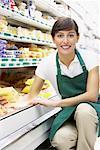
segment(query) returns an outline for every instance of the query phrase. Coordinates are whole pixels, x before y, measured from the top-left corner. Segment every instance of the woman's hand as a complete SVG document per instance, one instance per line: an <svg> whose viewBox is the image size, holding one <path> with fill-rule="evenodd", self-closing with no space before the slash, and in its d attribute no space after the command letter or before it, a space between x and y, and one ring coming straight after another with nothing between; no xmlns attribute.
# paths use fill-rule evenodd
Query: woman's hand
<svg viewBox="0 0 100 150"><path fill-rule="evenodd" d="M60 107L59 104L59 102L62 100L50 100L39 97L36 97L32 99L29 94L25 94L27 95L22 96L22 98L25 102L26 100L28 105L34 105L32 106L40 104L41 105L48 107Z"/></svg>
<svg viewBox="0 0 100 150"><path fill-rule="evenodd" d="M4 105L8 103L7 99L4 98L6 97L0 96L0 105Z"/></svg>
<svg viewBox="0 0 100 150"><path fill-rule="evenodd" d="M54 100L51 100L39 98L34 99L32 100L32 104L35 105L39 104L47 107L58 107L58 105L59 101L57 100L58 101Z"/></svg>

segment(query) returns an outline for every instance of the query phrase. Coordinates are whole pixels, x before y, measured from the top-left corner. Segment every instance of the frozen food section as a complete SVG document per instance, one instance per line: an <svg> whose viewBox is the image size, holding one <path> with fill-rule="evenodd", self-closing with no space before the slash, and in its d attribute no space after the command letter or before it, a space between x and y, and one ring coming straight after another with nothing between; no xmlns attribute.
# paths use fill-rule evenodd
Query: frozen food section
<svg viewBox="0 0 100 150"><path fill-rule="evenodd" d="M37 105L38 106L33 106L25 107L22 109L16 110L15 112L8 115L4 115L4 116L0 118L0 149L5 150L17 150L19 145L20 149L20 150L25 149L23 150L34 149L40 145L43 141L47 139L49 130L52 123L54 114L56 114L59 110L60 112L60 108L55 108L57 109L52 108L48 108L43 106ZM52 97L55 98L56 98L56 96Z"/></svg>
<svg viewBox="0 0 100 150"><path fill-rule="evenodd" d="M0 95L4 95L8 99L8 103L4 105L0 105L0 150L18 150L18 147L20 147L20 150L32 150L36 148L43 142L48 138L49 131L55 114L59 111L60 111L60 108L50 108L38 105L34 106L30 105L25 98L27 95L29 91L32 84L34 84L34 77L32 77L33 73L34 75L34 71L33 67L31 68L19 67L16 67L12 68L3 68L1 69L0 82ZM36 98L44 98L45 100L49 99L50 100L54 100L58 99L57 94L48 80L45 80L45 82L41 91L38 97Z"/></svg>

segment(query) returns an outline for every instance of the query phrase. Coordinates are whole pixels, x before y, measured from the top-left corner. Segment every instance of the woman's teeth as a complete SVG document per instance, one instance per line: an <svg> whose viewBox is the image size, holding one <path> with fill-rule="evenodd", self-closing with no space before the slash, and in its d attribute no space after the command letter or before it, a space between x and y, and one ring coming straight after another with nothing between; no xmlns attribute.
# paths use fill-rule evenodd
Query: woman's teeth
<svg viewBox="0 0 100 150"><path fill-rule="evenodd" d="M69 46L62 46L63 49L67 49L71 47Z"/></svg>

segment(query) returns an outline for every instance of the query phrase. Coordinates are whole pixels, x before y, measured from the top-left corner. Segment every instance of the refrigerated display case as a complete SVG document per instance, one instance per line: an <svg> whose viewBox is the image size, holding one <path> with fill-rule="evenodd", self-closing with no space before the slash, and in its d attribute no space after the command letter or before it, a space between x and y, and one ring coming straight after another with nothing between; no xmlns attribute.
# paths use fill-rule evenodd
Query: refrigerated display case
<svg viewBox="0 0 100 150"><path fill-rule="evenodd" d="M48 138L49 131L53 120L55 115L56 114L62 109L60 108L49 108L42 106L39 105L35 106L27 105L23 99L21 103L15 103L18 105L9 105L5 107L4 108L1 104L0 107L1 112L0 119L0 149L3 150L31 150L35 149L44 141ZM11 41L18 43L17 46L20 42L21 43L23 44L28 43L45 46L53 48L55 48L55 46L52 41L50 37L51 36L48 36L49 31L50 31L54 22L55 18L51 20L50 16L49 15L50 20L48 20L42 17L32 17L25 15L24 15L16 10L13 10L8 6L0 3L0 15L5 16L7 20L6 24L4 20L4 25L3 27L1 23L0 34L0 39ZM14 81L12 86L11 80L16 80L16 82L19 81L20 76L20 72L26 73L25 77L30 78L34 73L34 71L36 67L41 59L40 57L38 58L14 58L13 56L9 57L4 55L5 56L0 58L0 85L4 86L3 85L3 81L4 83L6 80L6 85L9 86L9 85L13 87L14 83ZM51 8L46 10L50 15L55 17L64 16L65 13L60 12L54 4L54 6L47 2L39 1L40 7L38 4L39 8L39 9L43 10L46 8ZM27 35L21 36L26 32L19 32L19 35L13 33L16 33L16 28L14 28L13 32L9 29L13 29L13 26L16 27L20 26L26 28L26 27L30 28L35 27L36 29L34 33L34 37ZM54 91L49 98L54 100L57 99L57 95ZM7 29L7 21L10 25L8 30L5 29ZM42 31L40 36L40 31L38 32L39 36L36 32L40 29ZM36 6L37 5L37 1L35 1ZM35 32L37 34L37 38L35 35ZM47 34L45 34L47 30ZM13 51L9 52L12 53Z"/></svg>
<svg viewBox="0 0 100 150"><path fill-rule="evenodd" d="M48 138L49 131L55 114L60 111L60 108L49 108L42 106L38 105L36 106L32 106L21 108L7 115L5 115L2 117L0 117L0 149L5 150L17 150L18 148L26 150L34 149L37 147L44 141ZM57 97L55 96L54 96L53 99Z"/></svg>

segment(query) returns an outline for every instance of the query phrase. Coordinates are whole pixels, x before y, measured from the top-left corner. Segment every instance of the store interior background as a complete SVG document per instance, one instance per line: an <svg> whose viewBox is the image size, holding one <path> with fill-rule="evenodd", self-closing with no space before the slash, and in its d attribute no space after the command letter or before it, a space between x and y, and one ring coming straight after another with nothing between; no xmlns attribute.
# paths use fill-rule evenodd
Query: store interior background
<svg viewBox="0 0 100 150"><path fill-rule="evenodd" d="M44 5L44 3L48 3L50 5L55 7L56 3L60 6L58 6L62 11L64 16L68 16L74 18L78 24L79 26L80 38L78 43L77 46L79 49L81 48L85 50L94 51L97 53L98 53L100 59L100 1L98 0L33 0L33 3L37 3L35 4L39 7L40 4L42 7ZM30 123L28 119L35 116L36 115L38 116L38 119L34 121L37 121L39 123L39 117L37 114L39 114L40 112L37 113L37 111L35 107L34 110L30 108L31 109L27 109L27 111L25 115L24 113L26 110L22 113L20 110L20 114L16 113L16 115L12 115L11 117L4 117L0 123L1 135L4 135L6 131L7 136L8 135L10 135L10 130L16 128L14 129L16 130L12 132L13 133L16 135L11 134L7 139L5 138L2 142L2 137L0 140L0 146L3 147L4 147L4 143L7 147L6 147L2 150L17 150L19 145L20 149L18 150L23 150L21 149L27 150L31 150L31 148L35 147L41 143L45 138L44 137L46 136L44 136L48 129L48 124L52 123L51 122L47 123L44 123L48 120L46 120L42 123L44 124L40 123L42 127L38 126L39 127L38 130L35 126L35 129L33 129L35 132L32 133L31 131L34 126L34 124L32 121L33 124L28 124ZM100 139L97 139L95 150L100 150ZM45 8L45 11L49 11L49 13L51 16L57 11L50 11L48 6L48 8ZM48 113L48 110L47 112L43 108L43 116L40 118L45 119L42 117L46 116L46 113ZM23 126L21 121L25 122L27 119L25 126ZM64 11L63 13L63 6L66 10L66 12ZM38 136L40 136L39 134L41 134L41 135L44 139L43 139ZM24 66L22 66L21 70L23 71ZM13 128L11 128L11 124L13 124ZM14 0L17 1L21 1L22 3L22 0ZM24 20L22 20L23 24L25 23ZM28 135L27 136L23 136L24 134ZM21 140L16 140L18 138ZM41 4L42 1L43 5L41 5ZM19 129L22 129L20 132ZM59 14L60 14L59 10L58 13ZM40 30L42 31L41 27ZM17 76L16 74L15 79ZM27 134L25 133L29 133L30 134ZM16 71L18 69L17 67ZM17 125L18 127L18 128L16 127ZM17 133L18 132L14 132L17 131L19 132ZM11 69L10 67L9 70ZM24 128L23 128L22 127L26 127ZM22 138L19 137L21 137L22 135ZM38 138L38 142L37 140ZM30 144L30 148L29 146Z"/></svg>
<svg viewBox="0 0 100 150"><path fill-rule="evenodd" d="M76 20L78 24L80 29L80 34L81 32L80 36L79 45L82 49L83 48L90 50L93 50L100 54L100 8L99 10L100 2L97 0L67 0L69 1L65 0L63 1L71 7L70 10L71 11L70 16Z"/></svg>

